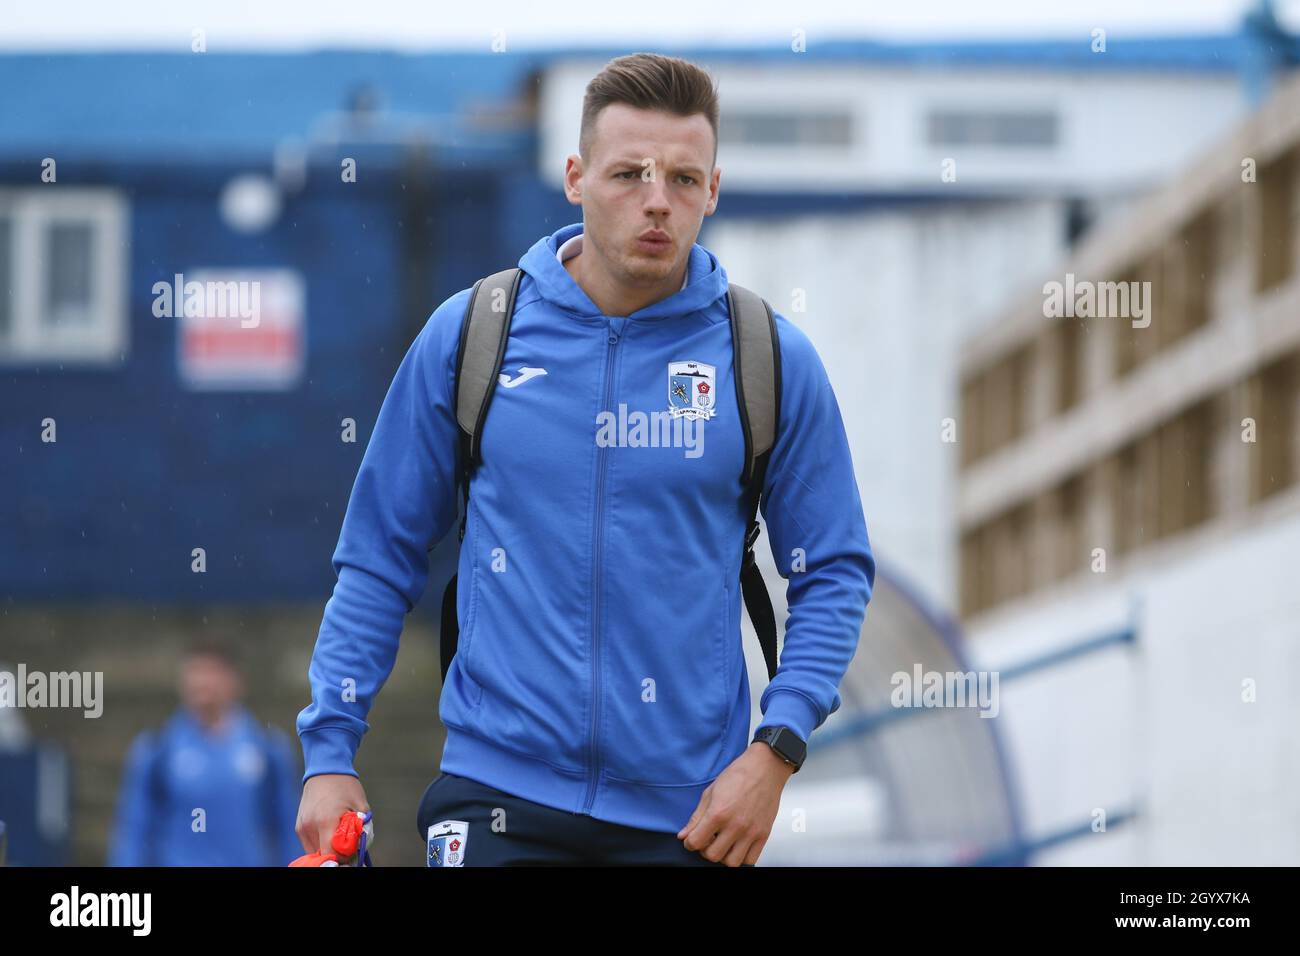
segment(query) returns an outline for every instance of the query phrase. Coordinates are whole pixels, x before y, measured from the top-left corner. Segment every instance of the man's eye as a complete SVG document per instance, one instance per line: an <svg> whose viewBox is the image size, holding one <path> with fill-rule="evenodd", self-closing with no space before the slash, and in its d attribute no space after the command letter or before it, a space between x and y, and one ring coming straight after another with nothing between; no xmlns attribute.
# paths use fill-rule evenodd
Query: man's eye
<svg viewBox="0 0 1300 956"><path fill-rule="evenodd" d="M688 185L693 185L695 182L695 178L685 174L679 176L680 179L689 180Z"/></svg>
<svg viewBox="0 0 1300 956"><path fill-rule="evenodd" d="M626 170L616 174L616 177L634 176L638 175L638 172L634 170Z"/></svg>

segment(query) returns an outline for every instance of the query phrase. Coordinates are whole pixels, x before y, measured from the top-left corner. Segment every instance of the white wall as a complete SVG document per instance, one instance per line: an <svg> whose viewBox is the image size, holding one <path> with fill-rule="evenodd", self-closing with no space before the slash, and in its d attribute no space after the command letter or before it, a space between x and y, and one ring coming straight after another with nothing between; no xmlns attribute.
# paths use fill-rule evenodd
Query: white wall
<svg viewBox="0 0 1300 956"><path fill-rule="evenodd" d="M1113 649L1001 686L1001 715L1031 835L1086 819L1098 807L1111 811L1136 802L1147 809L1138 824L1090 835L1041 855L1040 863L1067 865L1297 865L1300 861L1300 814L1296 811L1300 780L1300 596L1295 587L1295 560L1300 551L1300 496L1292 494L1232 532L1210 528L1174 541L1142 566L1074 582L975 623L968 636L976 668L1003 667L1125 622L1131 597L1139 599L1137 650ZM1257 701L1242 702L1242 681L1255 680Z"/></svg>
<svg viewBox="0 0 1300 956"><path fill-rule="evenodd" d="M800 113L821 109L845 110L853 119L854 137L846 147L801 148L720 146L718 161L728 188L759 192L848 191L1019 195L1124 191L1150 185L1176 172L1189 157L1210 145L1246 114L1246 106L1238 78L1232 73L1087 71L998 67L940 69L779 63L746 66L700 60L717 78L722 113L778 110ZM1053 146L1040 148L934 147L928 143L927 116L933 110L1054 110L1059 117L1059 139ZM576 60L554 66L543 78L539 111L539 175L558 188L567 155L576 152L584 87L605 63L600 60ZM941 180L941 161L950 157L957 160L955 183Z"/></svg>
<svg viewBox="0 0 1300 956"><path fill-rule="evenodd" d="M1064 246L1063 207L1045 200L1019 203L948 205L850 217L827 217L707 224L700 241L718 255L731 280L766 296L777 310L808 333L826 366L844 416L873 547L940 603L951 608L956 600L955 528L952 520L958 446L941 442L941 420L959 415L956 370L960 342L996 314L1004 299L1050 267ZM804 290L807 312L794 312L795 290Z"/></svg>

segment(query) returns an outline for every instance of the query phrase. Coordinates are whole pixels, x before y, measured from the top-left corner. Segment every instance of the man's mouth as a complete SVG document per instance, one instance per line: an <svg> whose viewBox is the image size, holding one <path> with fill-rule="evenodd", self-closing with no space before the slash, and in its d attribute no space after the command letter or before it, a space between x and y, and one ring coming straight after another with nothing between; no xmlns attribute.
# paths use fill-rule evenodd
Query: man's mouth
<svg viewBox="0 0 1300 956"><path fill-rule="evenodd" d="M650 230L637 237L637 247L643 251L654 253L660 253L670 248L672 244L670 236L666 233L658 230Z"/></svg>

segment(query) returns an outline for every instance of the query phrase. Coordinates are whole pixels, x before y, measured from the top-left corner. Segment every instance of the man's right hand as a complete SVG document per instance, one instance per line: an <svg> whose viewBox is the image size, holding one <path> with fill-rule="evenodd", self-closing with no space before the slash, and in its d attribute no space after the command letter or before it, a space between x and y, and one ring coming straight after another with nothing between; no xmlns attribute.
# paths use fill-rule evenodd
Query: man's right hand
<svg viewBox="0 0 1300 956"><path fill-rule="evenodd" d="M350 810L369 811L370 807L358 777L346 774L319 774L308 778L304 786L295 829L306 853L332 853L331 840L342 814Z"/></svg>

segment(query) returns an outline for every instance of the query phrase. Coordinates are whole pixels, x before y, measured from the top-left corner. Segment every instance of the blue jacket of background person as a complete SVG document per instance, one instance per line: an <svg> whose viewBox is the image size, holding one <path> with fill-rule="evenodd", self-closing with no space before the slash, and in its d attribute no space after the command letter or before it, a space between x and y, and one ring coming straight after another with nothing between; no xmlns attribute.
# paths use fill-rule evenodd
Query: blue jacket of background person
<svg viewBox="0 0 1300 956"><path fill-rule="evenodd" d="M262 725L245 709L236 705L227 713L224 725L218 732L205 728L187 709L178 710L159 731L139 734L130 748L107 860L113 866L284 866L304 852L294 830L301 790L289 735Z"/></svg>

